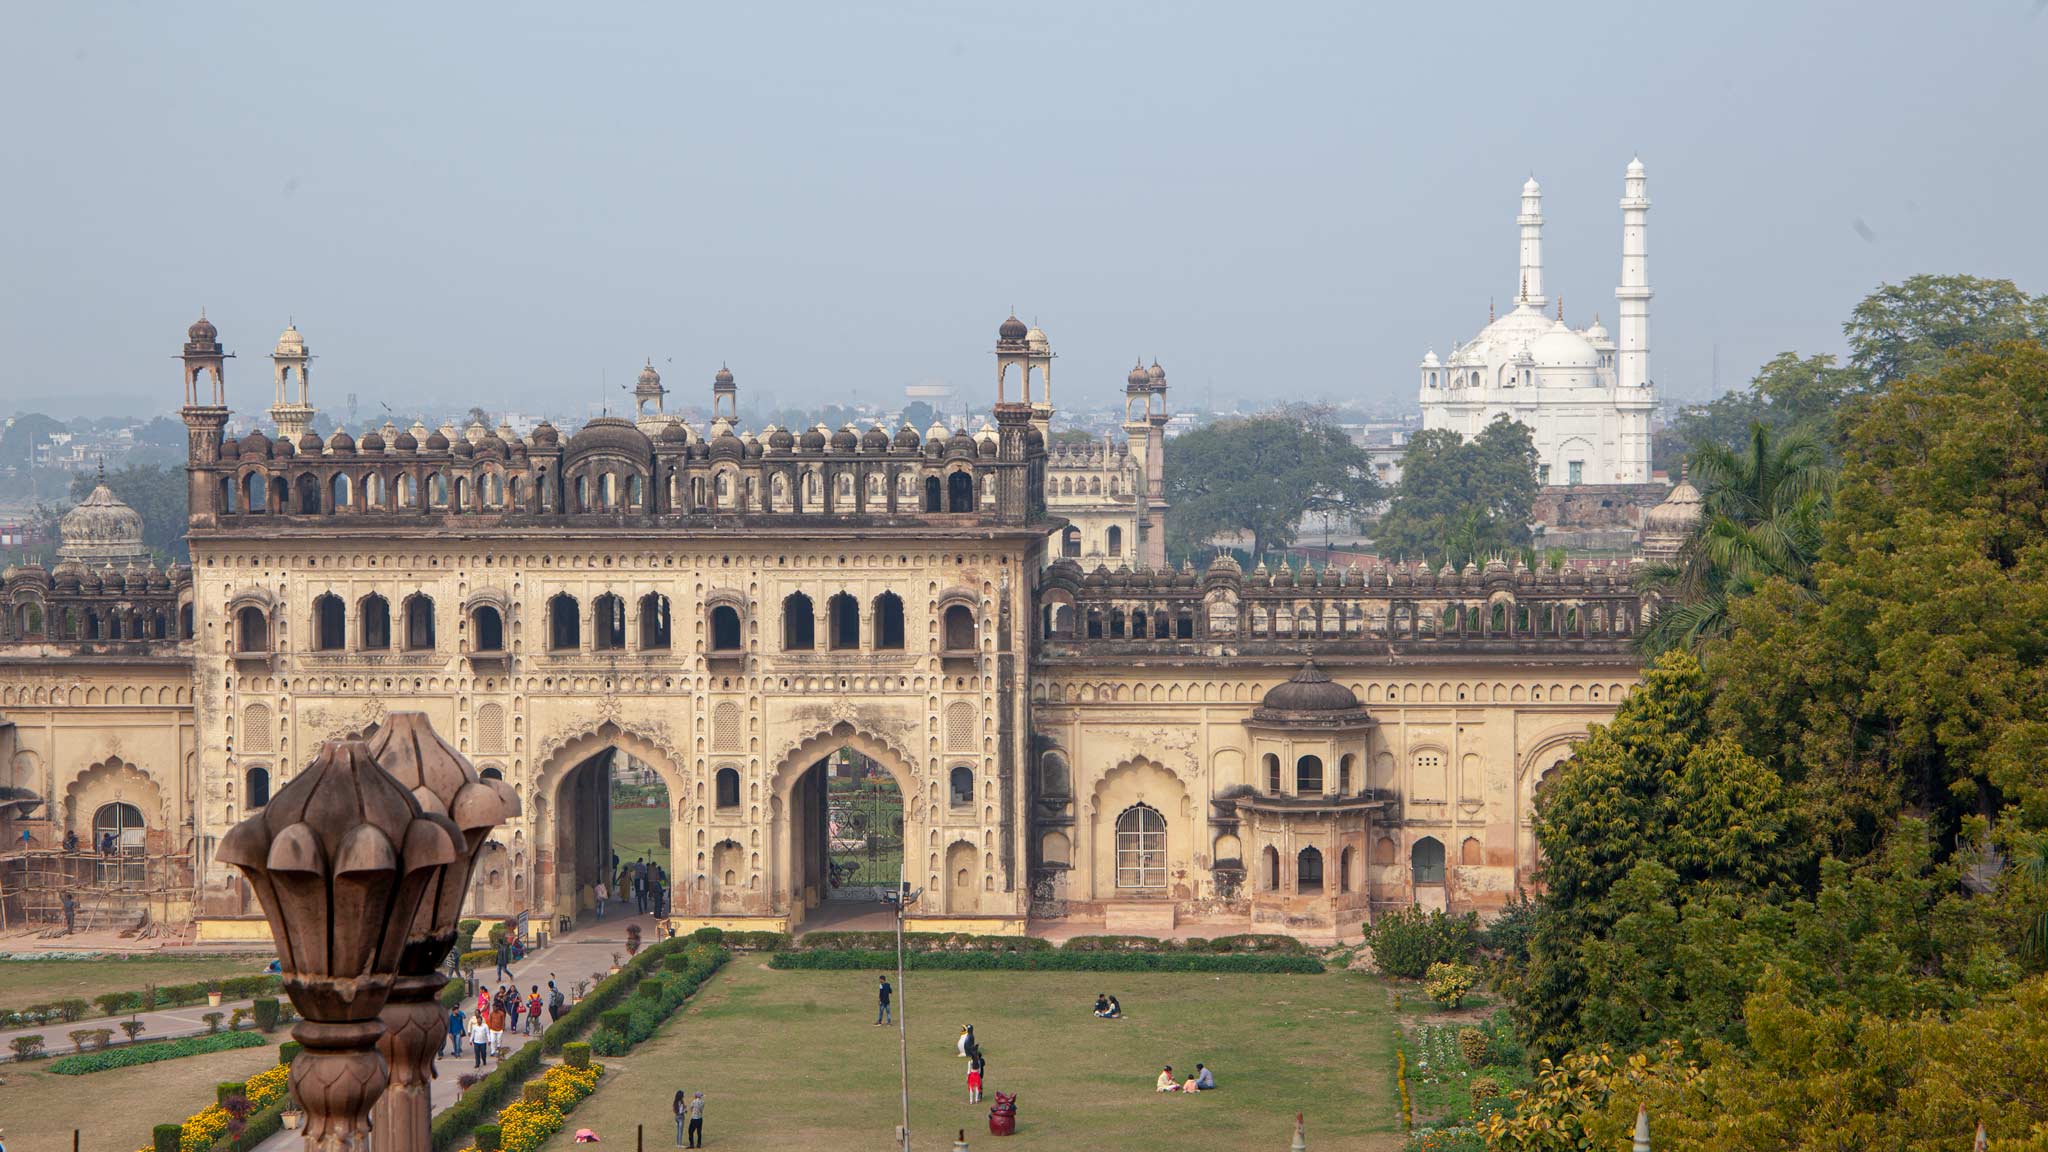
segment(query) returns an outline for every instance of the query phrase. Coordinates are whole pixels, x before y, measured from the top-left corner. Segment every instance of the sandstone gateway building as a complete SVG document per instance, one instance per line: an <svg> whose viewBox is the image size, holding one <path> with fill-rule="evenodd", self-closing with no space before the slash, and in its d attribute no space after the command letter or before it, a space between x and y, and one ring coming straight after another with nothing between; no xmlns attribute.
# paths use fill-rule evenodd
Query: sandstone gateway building
<svg viewBox="0 0 2048 1152"><path fill-rule="evenodd" d="M196 919L206 939L262 933L261 916L242 882L214 857L221 835L332 739L369 732L390 709L421 709L485 771L509 781L525 802L478 867L475 910L557 916L584 909L609 858L610 764L623 751L666 783L676 926L799 927L829 894L826 760L848 747L880 764L903 796L903 880L927 890L914 913L923 926L1010 933L1063 917L1144 932L1194 924L1331 937L1392 905L1498 907L1535 867L1528 817L1539 782L1634 683L1638 603L1622 567L1265 569L1146 567L1153 506L1133 515L1132 567L1060 558L1065 523L1048 510L1050 398L999 367L993 428L738 430L735 384L721 372L710 427L691 427L643 404L638 420L596 418L574 432L387 428L319 437L304 430L304 346L293 329L278 349L281 436L225 437L224 347L202 317L183 348L192 567L159 572L120 552L140 523L111 496L82 505L59 564L8 570L0 648L0 816L11 844L8 907L34 916L66 830L90 847L111 830L125 872L72 872L110 907L146 888L154 917ZM1136 371L1128 383L1138 486L1159 467L1166 417L1163 373ZM1025 326L1010 318L997 341L998 366L1028 360Z"/></svg>

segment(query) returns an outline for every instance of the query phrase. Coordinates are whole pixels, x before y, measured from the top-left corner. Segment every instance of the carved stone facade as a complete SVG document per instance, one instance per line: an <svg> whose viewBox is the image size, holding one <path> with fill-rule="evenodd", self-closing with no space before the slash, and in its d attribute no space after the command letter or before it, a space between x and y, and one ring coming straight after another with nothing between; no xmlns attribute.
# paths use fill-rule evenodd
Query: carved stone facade
<svg viewBox="0 0 2048 1152"><path fill-rule="evenodd" d="M130 760L163 794L156 819L195 853L198 913L211 936L261 929L244 883L216 854L220 836L261 801L251 781L279 788L336 737L366 735L392 710L416 711L523 804L477 857L470 909L563 916L586 907L609 860L606 774L619 752L651 768L667 786L675 916L688 923L797 926L829 891L825 758L847 746L880 764L904 798L904 880L927 891L916 912L925 925L1022 932L1032 919L1080 918L1151 931L1186 922L1334 937L1393 903L1495 908L1531 876L1528 816L1537 782L1634 684L1637 605L1624 570L1240 572L1226 559L1202 573L1048 560L1064 526L1048 506L1047 444L1029 396L997 403L994 435L737 433L723 418L707 430L597 420L566 439L545 426L524 439L485 430L222 441L220 406L190 404L192 569L173 582L172 611L189 602L191 628L115 660L68 640L58 662L128 678L120 706L24 679L0 697L35 792L58 796L114 755L103 734L149 724L163 731ZM210 325L194 327L186 376L193 393L221 356Z"/></svg>

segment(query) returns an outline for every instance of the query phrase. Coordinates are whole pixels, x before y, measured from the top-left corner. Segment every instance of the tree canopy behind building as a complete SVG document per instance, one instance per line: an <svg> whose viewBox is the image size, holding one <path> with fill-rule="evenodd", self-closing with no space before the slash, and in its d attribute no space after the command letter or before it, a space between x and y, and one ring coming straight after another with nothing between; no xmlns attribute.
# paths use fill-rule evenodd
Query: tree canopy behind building
<svg viewBox="0 0 2048 1152"><path fill-rule="evenodd" d="M1171 559L1193 558L1222 536L1249 535L1255 560L1271 550L1292 545L1303 516L1312 513L1362 514L1382 498L1382 487L1372 473L1370 458L1322 409L1289 409L1242 419L1224 420L1177 437L1166 454L1167 542Z"/></svg>
<svg viewBox="0 0 2048 1152"><path fill-rule="evenodd" d="M1538 488L1536 473L1537 454L1529 428L1502 415L1469 441L1453 430L1425 430L1411 439L1402 459L1402 478L1373 535L1375 549L1384 557L1406 561L1448 562L1458 567L1493 554L1519 551L1531 543L1529 525Z"/></svg>

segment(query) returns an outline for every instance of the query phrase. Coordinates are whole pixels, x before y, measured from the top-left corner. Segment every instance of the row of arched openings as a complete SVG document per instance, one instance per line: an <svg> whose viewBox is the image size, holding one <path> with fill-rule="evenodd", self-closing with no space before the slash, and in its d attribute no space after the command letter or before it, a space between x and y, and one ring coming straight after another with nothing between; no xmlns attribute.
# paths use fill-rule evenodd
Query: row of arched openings
<svg viewBox="0 0 2048 1152"><path fill-rule="evenodd" d="M1296 856L1294 876L1294 893L1303 895L1320 894L1325 890L1325 863L1323 855L1317 847L1309 846L1300 850ZM1269 845L1263 850L1264 886L1267 891L1278 892L1283 889L1282 860L1278 849ZM1351 891L1351 876L1356 858L1355 848L1347 847L1342 850L1337 871L1337 886L1340 894Z"/></svg>
<svg viewBox="0 0 2048 1152"><path fill-rule="evenodd" d="M1321 756L1310 754L1297 757L1294 770L1293 795L1319 795L1325 792L1325 767ZM1286 792L1281 758L1276 754L1267 752L1263 758L1265 777L1265 790L1270 794L1278 795ZM1355 774L1356 755L1347 753L1339 758L1336 783L1336 794L1341 796L1351 795Z"/></svg>
<svg viewBox="0 0 2048 1152"><path fill-rule="evenodd" d="M837 651L861 649L862 618L859 603L851 594L842 592L827 599L826 628L827 649ZM809 595L798 591L783 598L783 651L812 651L817 649L817 617L814 602ZM894 592L882 592L871 603L874 650L900 651L905 648L906 635L903 601ZM973 609L961 604L951 604L942 613L942 649L948 652L974 652L978 646Z"/></svg>

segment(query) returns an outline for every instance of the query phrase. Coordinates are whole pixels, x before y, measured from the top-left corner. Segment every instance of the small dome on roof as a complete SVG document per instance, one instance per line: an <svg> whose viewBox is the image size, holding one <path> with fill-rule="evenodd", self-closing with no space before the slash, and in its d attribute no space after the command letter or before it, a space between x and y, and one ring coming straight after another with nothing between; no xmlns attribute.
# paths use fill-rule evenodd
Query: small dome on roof
<svg viewBox="0 0 2048 1152"><path fill-rule="evenodd" d="M1149 387L1151 378L1141 358L1127 376L1127 388L1142 388Z"/></svg>
<svg viewBox="0 0 2048 1152"><path fill-rule="evenodd" d="M1044 332L1034 325L1027 332L1025 338L1029 350L1034 353L1044 354L1049 352L1049 340Z"/></svg>
<svg viewBox="0 0 2048 1152"><path fill-rule="evenodd" d="M850 423L831 435L830 446L835 451L855 451L859 446L859 436Z"/></svg>
<svg viewBox="0 0 2048 1152"><path fill-rule="evenodd" d="M307 454L318 455L323 451L324 446L320 437L315 433L309 430L302 435L297 443L300 451Z"/></svg>
<svg viewBox="0 0 2048 1152"><path fill-rule="evenodd" d="M1012 313L999 327L999 339L1011 341L1026 339L1028 332L1028 327Z"/></svg>
<svg viewBox="0 0 2048 1152"><path fill-rule="evenodd" d="M200 344L212 343L216 341L218 334L216 328L205 316L203 310L201 317L188 327L188 340L193 343Z"/></svg>
<svg viewBox="0 0 2048 1152"><path fill-rule="evenodd" d="M393 450L400 452L414 452L418 450L418 441L410 431L399 431L392 441Z"/></svg>
<svg viewBox="0 0 2048 1152"><path fill-rule="evenodd" d="M1269 690L1261 701L1258 712L1320 713L1340 713L1360 710L1361 705L1356 695L1348 688L1331 680L1311 659L1288 681Z"/></svg>
<svg viewBox="0 0 2048 1152"><path fill-rule="evenodd" d="M365 453L383 453L387 447L384 437L374 429L367 432L358 444L359 450Z"/></svg>
<svg viewBox="0 0 2048 1152"><path fill-rule="evenodd" d="M1635 157L1631 161L1626 170L1626 175L1637 176L1645 175L1645 168L1639 157Z"/></svg>
<svg viewBox="0 0 2048 1152"><path fill-rule="evenodd" d="M532 443L536 446L554 446L560 443L560 433L553 425L546 420L542 420L534 429L530 438Z"/></svg>
<svg viewBox="0 0 2048 1152"><path fill-rule="evenodd" d="M241 452L239 443L232 437L223 437L219 451L222 459L239 459Z"/></svg>
<svg viewBox="0 0 2048 1152"><path fill-rule="evenodd" d="M671 421L657 433L657 440L662 443L669 444L681 444L687 442L688 437L680 421Z"/></svg>
<svg viewBox="0 0 2048 1152"><path fill-rule="evenodd" d="M85 500L64 514L59 523L58 558L68 563L100 565L117 564L148 564L149 552L143 541L143 517L117 497L105 483L104 476Z"/></svg>
<svg viewBox="0 0 2048 1152"><path fill-rule="evenodd" d="M1433 348L1431 348L1420 363L1420 366L1424 368L1435 368L1441 366L1441 362L1438 357Z"/></svg>
<svg viewBox="0 0 2048 1152"><path fill-rule="evenodd" d="M915 429L906 422L896 433L894 439L894 447L899 450L916 451L921 445L921 438Z"/></svg>
<svg viewBox="0 0 2048 1152"><path fill-rule="evenodd" d="M1523 195L1533 195L1540 194L1540 185L1532 174L1525 183L1522 189Z"/></svg>
<svg viewBox="0 0 2048 1152"><path fill-rule="evenodd" d="M660 374L652 366L650 358L637 377L637 385L642 388L649 389L659 389L661 382Z"/></svg>
<svg viewBox="0 0 2048 1152"><path fill-rule="evenodd" d="M735 379L728 367L723 365L714 375L714 388L721 390L735 388Z"/></svg>
<svg viewBox="0 0 2048 1152"><path fill-rule="evenodd" d="M611 450L635 457L643 457L651 451L651 442L646 435L630 421L617 417L604 416L589 420L567 441L566 454L579 454L600 450Z"/></svg>
<svg viewBox="0 0 2048 1152"><path fill-rule="evenodd" d="M1680 479L1663 501L1644 514L1644 534L1659 533L1687 536L1700 523L1703 513L1702 495L1690 482L1683 470Z"/></svg>
<svg viewBox="0 0 2048 1152"><path fill-rule="evenodd" d="M1552 328L1529 345L1529 355L1537 367L1586 370L1599 368L1600 355L1587 338L1569 329L1563 321L1554 321Z"/></svg>
<svg viewBox="0 0 2048 1152"><path fill-rule="evenodd" d="M450 441L447 435L439 429L434 429L427 437L424 442L424 449L430 451L448 451L450 447Z"/></svg>
<svg viewBox="0 0 2048 1152"><path fill-rule="evenodd" d="M327 449L331 452L338 454L347 453L352 454L356 447L354 439L343 429L337 429L329 439L327 443Z"/></svg>
<svg viewBox="0 0 2048 1152"><path fill-rule="evenodd" d="M860 444L862 452L885 452L890 448L891 442L889 435L878 423L862 434Z"/></svg>
<svg viewBox="0 0 2048 1152"><path fill-rule="evenodd" d="M934 442L942 442L950 437L950 431L943 422L935 420L925 434L925 440L927 444Z"/></svg>
<svg viewBox="0 0 2048 1152"><path fill-rule="evenodd" d="M293 323L288 323L287 327L280 336L273 353L276 356L286 357L301 356L305 354L306 350L302 335Z"/></svg>
<svg viewBox="0 0 2048 1152"><path fill-rule="evenodd" d="M713 459L734 460L744 456L745 447L738 437L734 435L729 426L720 421L718 429L710 443L710 454Z"/></svg>
<svg viewBox="0 0 2048 1152"><path fill-rule="evenodd" d="M1155 359L1148 369L1148 377L1151 384L1155 389L1166 387L1166 374L1159 362Z"/></svg>
<svg viewBox="0 0 2048 1152"><path fill-rule="evenodd" d="M795 440L794 435L786 429L778 427L771 427L767 439L769 449L779 452L789 451L793 447Z"/></svg>
<svg viewBox="0 0 2048 1152"><path fill-rule="evenodd" d="M826 448L827 438L825 432L813 427L802 434L800 442L802 450L808 452L821 452Z"/></svg>

